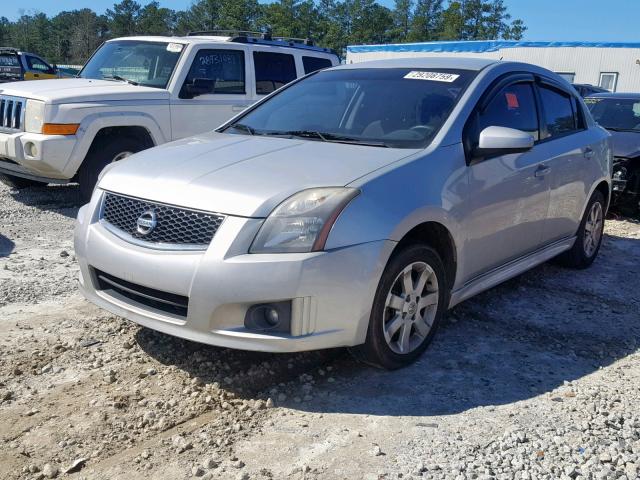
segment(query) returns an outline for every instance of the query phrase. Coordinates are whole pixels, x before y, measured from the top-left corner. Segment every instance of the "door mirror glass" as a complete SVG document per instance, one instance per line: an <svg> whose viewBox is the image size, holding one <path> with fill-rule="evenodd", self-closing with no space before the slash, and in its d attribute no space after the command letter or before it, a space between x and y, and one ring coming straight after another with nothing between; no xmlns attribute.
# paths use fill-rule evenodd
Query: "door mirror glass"
<svg viewBox="0 0 640 480"><path fill-rule="evenodd" d="M476 153L481 156L524 152L530 149L534 146L534 137L530 134L526 132L508 127L494 126L490 126L483 129L480 134Z"/></svg>

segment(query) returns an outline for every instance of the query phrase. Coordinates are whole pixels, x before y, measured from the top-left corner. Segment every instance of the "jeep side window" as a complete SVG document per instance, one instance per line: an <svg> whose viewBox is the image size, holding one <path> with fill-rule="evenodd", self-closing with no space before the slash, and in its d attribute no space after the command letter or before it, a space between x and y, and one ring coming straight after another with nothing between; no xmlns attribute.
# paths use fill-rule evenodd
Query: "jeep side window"
<svg viewBox="0 0 640 480"><path fill-rule="evenodd" d="M332 66L331 60L324 58L304 56L302 58L305 75L311 73L315 71L330 67Z"/></svg>
<svg viewBox="0 0 640 480"><path fill-rule="evenodd" d="M30 56L26 56L27 66L28 64L29 69L48 74L53 74L54 72L52 67L51 67L42 60L36 57Z"/></svg>
<svg viewBox="0 0 640 480"><path fill-rule="evenodd" d="M555 89L541 85L539 89L542 106L544 112L543 116L547 127L547 134L546 138L560 136L568 134L578 130L578 120L573 107L571 96L565 93Z"/></svg>
<svg viewBox="0 0 640 480"><path fill-rule="evenodd" d="M256 93L260 95L268 94L274 91L297 78L295 63L293 55L268 52L260 52L254 51L253 56L255 69Z"/></svg>
<svg viewBox="0 0 640 480"><path fill-rule="evenodd" d="M205 49L197 52L193 62L185 80L185 85L194 83L207 86L207 90L201 93L220 94L245 94L245 69L244 52L241 50Z"/></svg>

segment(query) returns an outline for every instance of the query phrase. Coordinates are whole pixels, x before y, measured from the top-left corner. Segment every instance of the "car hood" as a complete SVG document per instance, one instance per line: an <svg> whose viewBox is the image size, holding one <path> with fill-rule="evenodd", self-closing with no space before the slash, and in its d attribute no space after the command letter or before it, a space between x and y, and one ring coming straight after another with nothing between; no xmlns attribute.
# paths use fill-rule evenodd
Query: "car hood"
<svg viewBox="0 0 640 480"><path fill-rule="evenodd" d="M325 186L345 186L362 176L416 152L415 150L372 147L314 141L214 133L209 133L170 143L142 152L111 166L100 182L99 187L114 192L163 203L245 217L265 217L284 199L303 189Z"/></svg>
<svg viewBox="0 0 640 480"><path fill-rule="evenodd" d="M615 157L634 158L640 156L640 133L630 132L623 132L609 131L612 137L613 151L613 156Z"/></svg>
<svg viewBox="0 0 640 480"><path fill-rule="evenodd" d="M169 94L168 90L132 85L128 83L119 81L87 79L81 78L69 78L65 79L38 80L17 82L0 86L0 94L27 98L39 100L54 104L67 103L75 103L87 101L112 101L131 100L169 100Z"/></svg>

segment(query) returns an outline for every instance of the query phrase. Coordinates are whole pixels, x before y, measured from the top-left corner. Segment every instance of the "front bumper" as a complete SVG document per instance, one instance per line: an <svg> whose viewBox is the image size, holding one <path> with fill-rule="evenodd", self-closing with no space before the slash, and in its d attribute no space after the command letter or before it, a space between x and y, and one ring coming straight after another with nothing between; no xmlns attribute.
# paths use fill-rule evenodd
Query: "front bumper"
<svg viewBox="0 0 640 480"><path fill-rule="evenodd" d="M14 133L0 133L0 172L42 181L57 182L68 181L71 175L65 170L72 156L77 140L75 136L52 135L45 135L22 132Z"/></svg>
<svg viewBox="0 0 640 480"><path fill-rule="evenodd" d="M159 251L132 244L114 235L99 222L96 213L101 192L97 192L89 205L81 210L76 226L75 247L81 270L80 289L89 300L110 311L146 327L179 337L207 344L240 349L273 352L288 352L356 345L364 342L374 295L382 272L395 243L390 241L376 241L331 251L299 254L247 254L248 247L263 220L228 216L220 227L206 251ZM189 298L186 316L172 315L97 288L96 269L137 285ZM293 306L290 333L263 333L247 329L244 324L245 314L252 305L291 300Z"/></svg>

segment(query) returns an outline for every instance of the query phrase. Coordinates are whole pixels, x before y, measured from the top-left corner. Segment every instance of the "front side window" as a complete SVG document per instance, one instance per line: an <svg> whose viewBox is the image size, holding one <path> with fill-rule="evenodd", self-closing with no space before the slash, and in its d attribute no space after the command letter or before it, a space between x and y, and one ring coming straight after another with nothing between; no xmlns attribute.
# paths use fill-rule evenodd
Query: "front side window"
<svg viewBox="0 0 640 480"><path fill-rule="evenodd" d="M27 64L30 70L34 70L40 72L53 74L53 68L51 67L42 60L36 57L30 56L26 56Z"/></svg>
<svg viewBox="0 0 640 480"><path fill-rule="evenodd" d="M584 99L595 121L604 128L614 131L631 131L640 132L640 99L626 98L608 98L595 97Z"/></svg>
<svg viewBox="0 0 640 480"><path fill-rule="evenodd" d="M491 126L507 127L520 130L531 134L535 140L539 140L539 126L535 99L531 83L516 83L508 86L504 88L494 97L483 111L479 112L475 129L475 133L472 134L473 138L478 138L481 131L485 128Z"/></svg>
<svg viewBox="0 0 640 480"><path fill-rule="evenodd" d="M293 55L267 52L259 52L255 51L253 55L255 71L256 89L256 94L268 94L287 84L297 78L294 58Z"/></svg>
<svg viewBox="0 0 640 480"><path fill-rule="evenodd" d="M101 79L119 81L126 81L130 83L157 88L166 88L184 46L178 43L154 42L132 40L108 41L97 51L80 72L79 76L83 78Z"/></svg>
<svg viewBox="0 0 640 480"><path fill-rule="evenodd" d="M315 71L333 66L331 60L324 58L304 56L302 57L304 70L305 74L311 73Z"/></svg>
<svg viewBox="0 0 640 480"><path fill-rule="evenodd" d="M539 89L547 132L546 137L555 137L567 134L577 130L577 119L574 113L574 103L570 95L555 89L540 85Z"/></svg>
<svg viewBox="0 0 640 480"><path fill-rule="evenodd" d="M421 148L428 145L448 117L463 92L476 73L464 70L442 69L426 71L403 68L385 68L381 69L345 69L320 71L286 88L266 102L253 109L225 129L227 133L262 135L303 138L308 140L363 144L373 146L404 148Z"/></svg>
<svg viewBox="0 0 640 480"><path fill-rule="evenodd" d="M190 84L197 83L209 85L209 91L202 93L223 94L245 94L245 69L244 54L243 50L206 49L197 52L184 84Z"/></svg>

